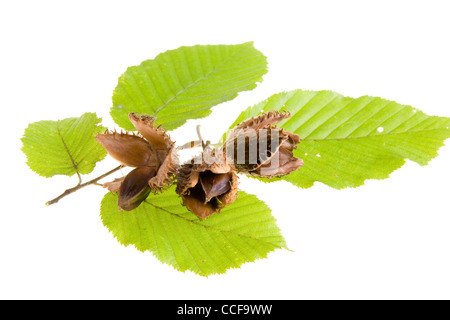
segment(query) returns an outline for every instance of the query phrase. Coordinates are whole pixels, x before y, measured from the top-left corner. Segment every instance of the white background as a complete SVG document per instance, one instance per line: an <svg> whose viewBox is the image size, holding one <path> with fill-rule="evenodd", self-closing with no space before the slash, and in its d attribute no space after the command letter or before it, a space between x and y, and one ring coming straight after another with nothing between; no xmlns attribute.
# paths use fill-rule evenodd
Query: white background
<svg viewBox="0 0 450 320"><path fill-rule="evenodd" d="M409 162L385 181L369 181L360 188L337 191L319 183L306 191L281 182L268 185L242 178L241 189L256 194L271 207L291 251L278 250L263 259L206 279L189 272L181 273L155 259L151 253L140 253L132 247L122 247L101 223L98 204L105 191L95 186L84 189L49 208L44 203L77 183L77 177L42 178L27 168L25 157L20 150L23 131L30 122L76 116L88 111L95 112L104 119L104 126L115 127L109 115L112 92L120 75L130 66L182 45L207 44L234 44L250 41L269 58L269 73L255 90L241 94L234 101L214 107L211 118L193 121L171 135L180 144L195 138L195 125L201 123L205 139L217 140L243 109L281 91L300 88L314 90L328 89L353 97L369 94L411 105L431 115L450 116L449 90L450 80L450 7L448 1L190 1L4 1L0 6L0 93L2 128L0 236L0 298L7 299L450 299L450 143L440 149L440 156L424 167ZM85 181L116 166L113 160L101 162Z"/></svg>

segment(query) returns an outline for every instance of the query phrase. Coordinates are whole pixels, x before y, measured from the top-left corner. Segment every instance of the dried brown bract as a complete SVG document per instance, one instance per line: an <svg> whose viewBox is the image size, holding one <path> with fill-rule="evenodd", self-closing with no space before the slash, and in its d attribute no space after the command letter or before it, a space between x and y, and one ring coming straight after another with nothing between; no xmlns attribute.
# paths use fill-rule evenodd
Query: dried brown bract
<svg viewBox="0 0 450 320"><path fill-rule="evenodd" d="M303 161L295 157L292 152L300 141L300 137L296 134L288 132L283 129L275 127L277 123L292 116L288 112L271 111L258 116L250 118L233 128L223 146L223 150L226 155L228 162L231 162L238 172L250 175L266 177L280 176L288 174L296 170L303 165Z"/></svg>
<svg viewBox="0 0 450 320"><path fill-rule="evenodd" d="M130 113L129 118L141 136L128 132L122 133L106 131L106 133L97 135L96 139L106 150L113 158L125 165L136 168L129 172L126 177L103 184L112 192L119 192L118 206L122 209L128 211L133 209L139 206L141 202L145 200L151 191L156 192L160 191L170 185L173 181L174 175L177 169L177 165L175 159L175 154L174 143L162 128L154 126L155 118L150 116L138 116L134 113Z"/></svg>
<svg viewBox="0 0 450 320"><path fill-rule="evenodd" d="M214 163L208 164L204 160L202 155L181 166L177 174L177 185L176 192L181 196L183 203L187 208L201 219L205 219L215 213L219 213L220 210L234 202L237 197L238 178L234 169L231 165L224 163Z"/></svg>

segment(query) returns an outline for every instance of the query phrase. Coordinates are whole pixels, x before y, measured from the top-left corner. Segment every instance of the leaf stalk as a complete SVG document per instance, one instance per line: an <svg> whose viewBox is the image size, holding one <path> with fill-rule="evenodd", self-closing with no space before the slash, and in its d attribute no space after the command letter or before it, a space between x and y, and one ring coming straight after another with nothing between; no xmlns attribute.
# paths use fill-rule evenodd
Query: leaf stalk
<svg viewBox="0 0 450 320"><path fill-rule="evenodd" d="M75 187L65 190L62 194L44 204L48 206L56 203L63 198L79 190L80 189L89 185L100 185L98 181L115 172L123 168L125 166L123 165L119 165L119 166L101 175L100 176L89 181L84 183L81 183L81 178L79 175L79 182Z"/></svg>

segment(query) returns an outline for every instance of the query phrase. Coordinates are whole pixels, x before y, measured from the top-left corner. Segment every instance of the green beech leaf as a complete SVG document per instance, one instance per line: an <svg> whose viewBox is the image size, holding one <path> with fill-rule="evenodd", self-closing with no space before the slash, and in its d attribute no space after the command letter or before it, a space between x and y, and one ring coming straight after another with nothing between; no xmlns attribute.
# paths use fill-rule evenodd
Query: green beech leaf
<svg viewBox="0 0 450 320"><path fill-rule="evenodd" d="M162 125L167 130L172 130L182 125L188 119L202 118L210 114L210 108L220 103L233 99L241 91L250 90L256 87L256 82L261 82L263 74L267 73L267 64L266 57L249 42L237 45L198 45L190 47L182 47L159 54L156 58L142 62L139 66L130 66L120 78L113 94L113 106L111 110L111 116L118 125L127 130L134 130L127 116L131 112L143 113L158 117L157 123Z"/></svg>
<svg viewBox="0 0 450 320"><path fill-rule="evenodd" d="M48 120L36 122L29 124L21 140L23 144L22 150L26 155L28 160L27 163L30 168L41 176L48 177L59 174L71 176L75 174L86 174L91 172L95 166L96 162L100 161L106 156L106 152L102 146L94 139L97 133L105 131L104 127L97 125L102 121L93 113L85 113L81 117L75 118L67 118L62 120L54 121Z"/></svg>
<svg viewBox="0 0 450 320"><path fill-rule="evenodd" d="M149 196L138 208L128 212L118 210L116 194L109 193L104 196L101 205L101 218L104 224L123 246L134 245L139 251L150 251L162 262L170 265L180 271L190 270L198 275L205 276L217 273L223 273L230 268L237 268L243 263L266 257L267 253L276 249L286 247L284 239L280 233L270 209L260 200L256 196L240 192L239 197L233 204L222 210L221 214L216 214L205 220L200 220L181 205L180 200L173 187L161 194Z"/></svg>
<svg viewBox="0 0 450 320"><path fill-rule="evenodd" d="M345 97L337 93L329 91L310 91L294 90L273 95L266 100L242 112L231 128L245 119L270 110L287 110L291 112L292 117L282 122L278 126L301 136L302 140L294 154L304 160L304 166L292 173L281 178L301 187L308 188L318 181L337 189L360 186L367 179L386 179L389 174L403 165L406 159L425 165L436 156L438 150L450 136L450 118L427 115L421 111L411 107L377 97L365 96L358 98Z"/></svg>

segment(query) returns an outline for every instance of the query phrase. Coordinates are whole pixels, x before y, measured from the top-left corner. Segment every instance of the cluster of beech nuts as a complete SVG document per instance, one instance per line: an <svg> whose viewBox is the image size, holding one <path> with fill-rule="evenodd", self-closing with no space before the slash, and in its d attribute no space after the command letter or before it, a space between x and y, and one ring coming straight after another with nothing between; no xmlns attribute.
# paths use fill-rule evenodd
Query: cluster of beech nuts
<svg viewBox="0 0 450 320"><path fill-rule="evenodd" d="M129 119L139 133L107 131L103 134L98 134L96 140L105 148L109 155L124 165L134 168L126 176L104 184L108 191L118 193L118 205L120 209L128 211L137 208L148 196L150 192L158 193L176 183L176 191L185 206L201 219L205 219L234 202L238 196L238 173L268 178L289 174L303 165L303 161L295 157L292 152L300 141L300 136L276 127L277 123L290 117L290 112L270 111L242 122L232 129L222 146L214 148L204 144L203 152L185 163L179 163L175 144L163 128L154 125L156 118L151 116L139 116L134 113L129 114Z"/></svg>

